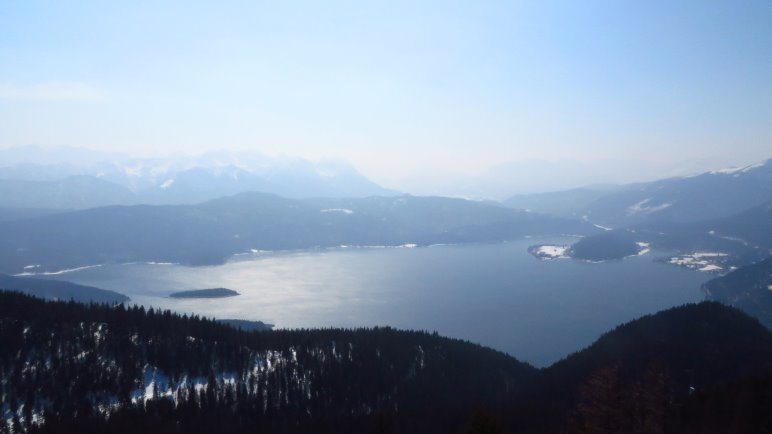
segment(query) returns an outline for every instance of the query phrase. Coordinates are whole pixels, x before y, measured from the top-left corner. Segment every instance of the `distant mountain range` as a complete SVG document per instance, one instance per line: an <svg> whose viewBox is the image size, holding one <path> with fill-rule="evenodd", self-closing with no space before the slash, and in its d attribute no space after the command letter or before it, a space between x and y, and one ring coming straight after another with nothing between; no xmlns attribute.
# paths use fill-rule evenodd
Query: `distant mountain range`
<svg viewBox="0 0 772 434"><path fill-rule="evenodd" d="M8 179L0 179L0 201L6 208L39 209L82 209L108 205L127 204L137 203L139 199L133 192L123 186L91 176L77 175L58 180L46 181L39 181Z"/></svg>
<svg viewBox="0 0 772 434"><path fill-rule="evenodd" d="M399 193L381 187L367 179L348 163L337 161L326 161L314 163L298 158L274 158L255 152L210 152L197 156L172 156L167 158L135 159L112 153L104 153L71 147L30 147L0 149L0 205L11 208L79 209L118 204L190 204L244 192L259 191L293 198L390 196Z"/></svg>
<svg viewBox="0 0 772 434"><path fill-rule="evenodd" d="M534 194L524 194L513 196L501 202L507 206L518 209L526 209L538 212L570 217L579 218L583 217L586 209L595 201L616 191L622 187L619 186L604 186L603 188L591 187L573 189L569 190Z"/></svg>
<svg viewBox="0 0 772 434"><path fill-rule="evenodd" d="M580 218L608 231L584 238L573 245L567 252L572 257L594 261L618 259L635 254L652 247L684 254L712 255L720 260L720 264L708 263L694 258L671 261L694 266L701 264L704 271L726 272L732 268L752 263L772 255L772 160L745 167L708 172L695 176L666 179L654 182L615 187L589 188L542 194L516 196L504 202L506 206L529 209L560 216Z"/></svg>
<svg viewBox="0 0 772 434"><path fill-rule="evenodd" d="M0 408L1 419L18 432L36 420L35 432L164 433L168 432L379 433L619 432L640 433L756 432L771 423L772 334L757 321L732 308L711 302L674 308L621 325L586 348L540 371L506 354L466 342L427 333L384 328L362 329L284 330L249 332L200 318L133 307L47 303L17 294L0 293L0 387L5 405ZM13 369L23 359L25 369Z"/></svg>
<svg viewBox="0 0 772 434"><path fill-rule="evenodd" d="M621 227L656 221L679 222L691 222L727 217L772 200L772 159L756 165L708 172L696 176L672 178L646 183L632 184L618 187L588 188L541 194L515 196L503 202L509 206L559 215L581 217L600 225L611 227Z"/></svg>
<svg viewBox="0 0 772 434"><path fill-rule="evenodd" d="M37 271L56 270L103 263L146 261L194 264L217 264L238 253L248 253L252 250L278 250L334 247L344 245L377 246L424 245L440 243L499 241L530 235L592 234L600 230L586 222L544 215L461 199L404 196L351 199L321 199L295 200L262 193L243 193L194 205L159 205L113 206L61 213L0 223L0 270L11 273L22 272L25 266L37 266Z"/></svg>

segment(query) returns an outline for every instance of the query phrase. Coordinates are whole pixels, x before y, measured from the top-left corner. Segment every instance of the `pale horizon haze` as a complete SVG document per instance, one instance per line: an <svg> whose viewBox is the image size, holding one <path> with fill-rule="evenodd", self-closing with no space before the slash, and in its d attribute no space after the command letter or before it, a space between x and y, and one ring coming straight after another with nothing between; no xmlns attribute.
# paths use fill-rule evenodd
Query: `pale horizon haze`
<svg viewBox="0 0 772 434"><path fill-rule="evenodd" d="M268 154L349 161L368 177L387 187L415 193L499 196L604 182L632 182L758 162L772 156L772 1L543 2L208 2L49 2L31 1L0 4L0 149L33 144L65 144L138 155L198 153L213 149L254 150Z"/></svg>

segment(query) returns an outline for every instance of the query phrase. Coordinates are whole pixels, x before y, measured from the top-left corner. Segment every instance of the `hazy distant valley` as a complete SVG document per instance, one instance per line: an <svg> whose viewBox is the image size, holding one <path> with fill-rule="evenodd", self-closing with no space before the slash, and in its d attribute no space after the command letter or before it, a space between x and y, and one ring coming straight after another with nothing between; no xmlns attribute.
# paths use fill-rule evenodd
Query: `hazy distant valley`
<svg viewBox="0 0 772 434"><path fill-rule="evenodd" d="M654 247L684 255L708 253L721 262L703 263L698 259L673 257L672 264L712 266L709 270L722 272L766 258L772 246L769 227L772 198L772 162L641 184L582 188L560 192L515 196L500 203L446 198L409 196L377 186L344 163L317 165L296 159L275 159L255 153L210 153L197 157L138 160L76 148L48 148L25 147L1 151L4 161L15 164L0 167L0 256L5 273L48 272L99 264L143 261L200 264L220 264L233 255L256 251L324 248L344 245L367 246L431 245L511 240L527 236L577 235L587 237L564 251L572 257L593 261L617 259ZM40 152L65 154L59 160L34 162ZM163 236L149 236L163 227Z"/></svg>
<svg viewBox="0 0 772 434"><path fill-rule="evenodd" d="M336 250L348 248L367 259L367 249L456 245L484 246L457 250L476 255L457 259L481 269L486 254L472 253L490 243L514 242L524 258L529 251L535 258L492 266L489 272L506 277L510 272L503 267L527 267L526 260L574 260L600 263L641 257L640 264L656 263L649 273L656 281L667 267L681 267L707 275L693 280L691 297L699 298L699 282L749 265L768 257L772 248L772 163L624 186L590 187L551 193L515 196L502 202L406 195L381 188L343 163L320 166L298 160L273 159L256 153L211 153L193 157L147 160L121 160L121 156L73 148L55 148L44 155L64 154L55 161L35 161L42 148L28 147L2 151L6 161L16 163L0 168L0 203L7 204L0 213L0 272L19 277L6 277L10 289L19 289L24 277L64 280L74 279L91 287L109 286L109 290L148 306L159 305L174 309L159 297L202 286L177 277L163 277L152 296L134 291L131 275L109 278L111 270L149 267L142 274L163 276L164 266L212 266L247 261L249 267L268 267L282 258L281 252L318 255L320 263L335 267ZM85 291L61 290L59 297L30 278L28 292L56 299L111 300ZM307 327L315 323L294 321L291 314L255 317L265 309L254 307L252 313L224 310L223 315ZM690 299L677 297L670 302L664 297L644 310L622 314L630 318ZM578 278L571 266L556 264L554 272L568 280L553 283L557 289ZM318 325L346 325L341 312L331 308ZM397 252L361 267L379 271L378 261L401 261L414 255ZM430 273L418 276L406 271L406 278L427 282L430 288L446 286ZM448 253L436 248L426 253L427 260L449 261ZM375 273L355 285L381 287ZM230 287L225 273L208 285ZM530 289L531 280L516 273L510 277ZM302 261L287 260L281 267L305 267ZM560 245L538 244L539 240L562 238ZM254 295L269 288L249 285ZM195 313L198 309L191 305L175 309ZM339 284L320 275L324 286ZM486 340L482 332L463 336ZM375 315L390 324L397 318ZM599 266L592 273L613 273ZM470 270L472 280L484 278ZM624 285L625 279L620 275L617 285ZM430 321L421 327L438 327ZM519 348L500 343L499 348Z"/></svg>
<svg viewBox="0 0 772 434"><path fill-rule="evenodd" d="M0 288L50 300L107 303L108 307L49 304L5 294L0 331L10 345L0 363L9 367L11 352L36 346L65 354L66 338L44 321L21 317L10 305L39 310L55 318L81 318L78 352L68 368L41 365L33 350L26 358L41 373L33 380L8 367L3 412L11 428L37 433L33 418L56 421L71 430L162 429L163 424L148 429L148 420L179 416L211 428L211 412L195 413L207 407L236 418L228 430L258 425L270 430L292 421L300 432L328 432L319 421L357 431L384 423L436 433L481 419L542 433L594 423L589 406L608 405L608 397L599 397L599 378L646 395L665 408L648 422L690 431L700 424L697 410L728 395L747 405L748 374L766 376L772 317L769 260L772 249L772 163L632 185L592 187L514 197L500 202L405 194L380 187L344 163L320 164L242 154L219 153L181 159L118 161L113 157L70 148L74 160L63 163L33 162L38 147L2 151L13 164L0 167L0 273ZM60 404L69 394L39 383L69 376L89 392L79 410ZM436 411L457 408L457 417L432 425L436 415L424 390L445 390L450 397ZM611 412L633 431L639 422L618 415L629 411L653 411L633 398ZM712 303L667 309L708 299L738 308L746 314ZM455 339L378 327L435 331ZM472 402L485 402L485 416L472 412ZM21 390L40 391L20 406ZM93 416L73 420L77 411L93 411ZM697 362L706 352L714 355L707 365ZM179 364L169 361L169 353L183 354ZM104 385L86 382L96 372ZM352 380L358 383L357 399L351 396ZM456 377L454 390L442 377ZM689 342L686 352L671 349Z"/></svg>

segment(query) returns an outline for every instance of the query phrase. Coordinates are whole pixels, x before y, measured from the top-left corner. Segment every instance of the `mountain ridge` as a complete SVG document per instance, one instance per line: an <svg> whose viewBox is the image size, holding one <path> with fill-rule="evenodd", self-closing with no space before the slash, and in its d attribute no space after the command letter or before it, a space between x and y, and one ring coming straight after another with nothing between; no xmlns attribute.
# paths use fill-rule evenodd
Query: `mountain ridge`
<svg viewBox="0 0 772 434"><path fill-rule="evenodd" d="M213 200L195 205L145 205L101 207L0 223L0 261L8 273L17 273L30 264L39 264L47 271L107 263L144 262L175 262L192 265L218 264L235 254L259 250L285 250L334 247L343 245L390 246L497 241L532 235L589 234L599 230L588 223L508 209L503 207L459 199L407 196L352 199L288 199L269 194L250 192Z"/></svg>
<svg viewBox="0 0 772 434"><path fill-rule="evenodd" d="M337 160L327 160L312 162L300 158L272 157L253 151L212 151L195 156L180 155L151 158L132 158L116 153L105 153L72 147L21 147L0 150L0 195L0 201L11 207L45 208L49 207L79 209L116 204L192 204L220 197L251 191L261 191L294 198L317 197L362 197L374 195L397 195L396 191L381 187L367 178L349 163ZM94 191L80 185L70 185L58 189L51 187L47 197L35 201L35 187L65 182L71 178L89 179L91 183L111 187L116 193L112 200L106 200ZM72 196L88 198L89 194L96 196L89 200L72 200ZM16 204L23 197L28 201Z"/></svg>
<svg viewBox="0 0 772 434"><path fill-rule="evenodd" d="M572 215L585 218L599 225L617 228L659 221L685 223L727 217L766 202L772 200L772 158L759 163L738 168L709 171L691 176L666 178L655 181L623 185L609 191L589 188L559 191L525 196L514 196L502 203L512 206L522 206L527 205L536 211L553 212L559 215Z"/></svg>

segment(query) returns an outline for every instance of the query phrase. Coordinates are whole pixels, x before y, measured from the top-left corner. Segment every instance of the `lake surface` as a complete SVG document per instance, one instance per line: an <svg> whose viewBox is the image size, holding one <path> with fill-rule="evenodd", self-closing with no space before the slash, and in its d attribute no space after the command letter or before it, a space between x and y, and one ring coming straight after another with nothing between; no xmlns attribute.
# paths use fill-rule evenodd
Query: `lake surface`
<svg viewBox="0 0 772 434"><path fill-rule="evenodd" d="M658 253L603 263L588 263L566 259L539 261L527 252L528 245L540 243L571 243L572 239L525 239L504 243L422 247L418 248L357 248L299 252L265 253L238 257L224 265L199 267L150 264L105 265L50 277L117 291L129 295L134 303L215 317L260 320L282 327L348 327L386 325L400 328L436 331L442 335L465 339L498 349L538 366L544 366L586 346L616 325L662 309L703 299L698 287L711 276L673 266L653 262ZM167 297L172 291L224 287L241 292L240 296L218 299L175 299Z"/></svg>

